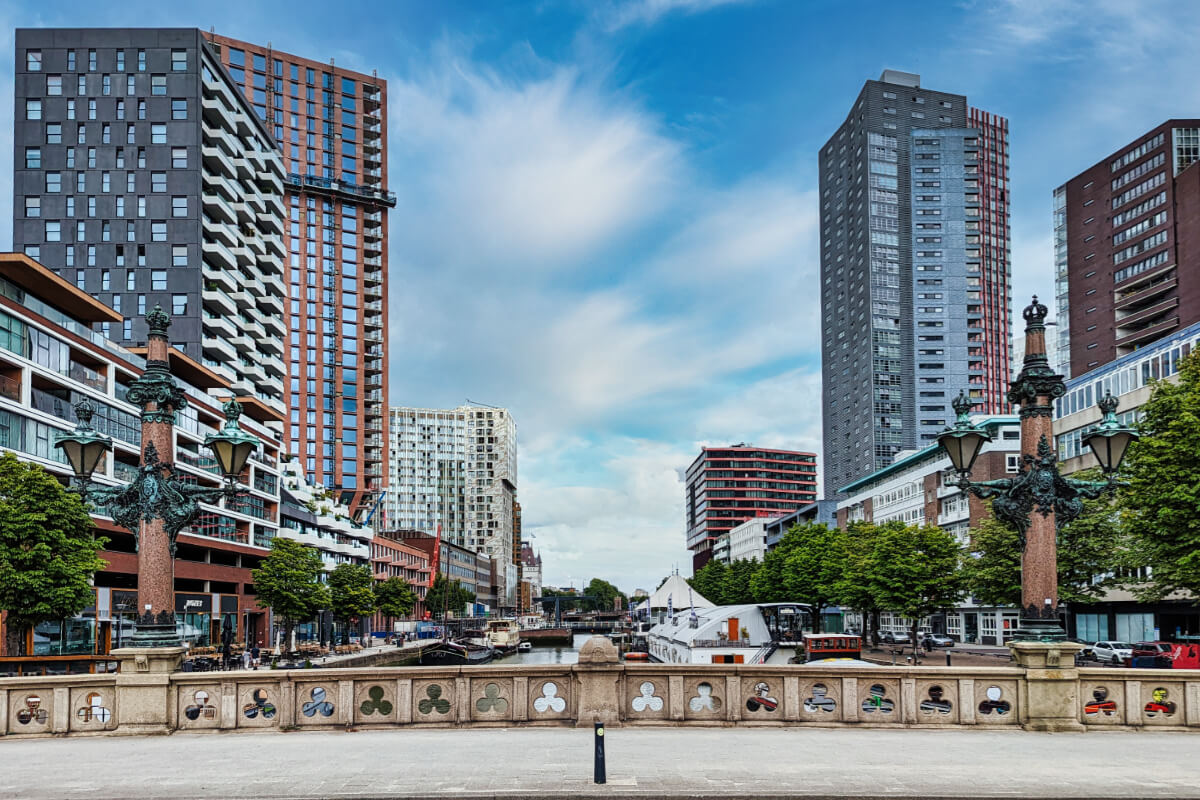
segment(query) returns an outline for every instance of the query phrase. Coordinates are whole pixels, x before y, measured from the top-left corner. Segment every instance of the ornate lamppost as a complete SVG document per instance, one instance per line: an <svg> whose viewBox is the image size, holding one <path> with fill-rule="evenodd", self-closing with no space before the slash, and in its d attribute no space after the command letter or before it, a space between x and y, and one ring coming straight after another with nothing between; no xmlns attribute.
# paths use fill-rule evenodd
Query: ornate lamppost
<svg viewBox="0 0 1200 800"><path fill-rule="evenodd" d="M973 401L961 394L952 402L958 421L937 437L959 477L951 484L982 499L992 498L994 515L1018 531L1022 549L1021 573L1022 593L1020 622L1015 638L1024 641L1056 642L1066 638L1058 615L1057 528L1079 517L1083 499L1098 498L1120 486L1116 473L1128 446L1139 434L1121 425L1114 416L1119 401L1108 393L1097 403L1104 415L1103 421L1083 437L1083 442L1093 451L1106 477L1106 481L1083 481L1064 478L1058 471L1052 431L1053 402L1065 394L1065 380L1049 367L1045 344L1045 318L1049 310L1034 298L1023 314L1026 324L1026 351L1021 372L1012 380L1006 399L1020 408L1021 448L1021 470L1017 477L978 482L969 480L971 469L989 435L968 420Z"/></svg>
<svg viewBox="0 0 1200 800"><path fill-rule="evenodd" d="M158 305L147 314L148 344L145 372L126 391L126 401L141 407L142 461L135 478L124 486L104 486L91 483L91 476L112 446L112 439L95 431L90 424L95 408L87 399L75 405L77 429L56 439L55 446L62 450L74 472L78 485L77 490L88 500L106 508L114 521L134 534L138 557L138 610L136 628L130 644L134 647L174 647L181 644L175 620L173 559L177 534L199 515L198 501L211 502L244 494L235 484L250 455L259 447L259 439L239 429L240 404L231 399L223 405L226 422L221 432L207 436L204 443L213 453L224 477L224 485L213 489L184 482L173 463L175 414L188 402L169 370L167 334L171 319Z"/></svg>

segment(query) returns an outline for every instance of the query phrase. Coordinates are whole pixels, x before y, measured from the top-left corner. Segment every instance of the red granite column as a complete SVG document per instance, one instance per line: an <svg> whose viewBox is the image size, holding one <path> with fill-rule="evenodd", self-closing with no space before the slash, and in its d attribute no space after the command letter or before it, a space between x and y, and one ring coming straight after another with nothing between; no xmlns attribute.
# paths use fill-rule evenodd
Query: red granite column
<svg viewBox="0 0 1200 800"><path fill-rule="evenodd" d="M156 617L164 611L174 614L173 561L169 537L160 518L149 522L143 521L140 527L138 561L138 600L141 614L149 611ZM173 464L174 445L173 424L165 421L142 420L142 448L153 443L160 461ZM148 335L147 362L169 363L167 336L151 328ZM151 412L158 410L157 404L152 402L144 409Z"/></svg>

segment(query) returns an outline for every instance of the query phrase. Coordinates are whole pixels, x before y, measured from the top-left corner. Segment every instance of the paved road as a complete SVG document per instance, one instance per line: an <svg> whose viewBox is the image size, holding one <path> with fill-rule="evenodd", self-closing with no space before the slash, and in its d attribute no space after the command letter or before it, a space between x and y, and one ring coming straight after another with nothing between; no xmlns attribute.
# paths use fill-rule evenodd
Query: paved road
<svg viewBox="0 0 1200 800"><path fill-rule="evenodd" d="M592 784L592 731L550 728L210 734L177 734L169 737L0 740L0 798L358 798L413 797L517 798L530 797L640 798L657 797L913 797L1200 798L1200 771L1195 758L1200 742L1195 733L1114 732L1078 734L1042 734L1017 731L940 730L661 728L607 730L608 784Z"/></svg>

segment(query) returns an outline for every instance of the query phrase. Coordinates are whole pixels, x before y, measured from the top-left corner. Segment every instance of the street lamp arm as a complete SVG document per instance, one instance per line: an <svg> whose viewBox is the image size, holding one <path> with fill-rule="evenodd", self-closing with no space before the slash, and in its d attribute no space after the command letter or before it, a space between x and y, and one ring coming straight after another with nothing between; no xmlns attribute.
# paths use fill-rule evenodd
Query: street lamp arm
<svg viewBox="0 0 1200 800"><path fill-rule="evenodd" d="M1119 487L1128 486L1126 482L1118 480L1114 474L1110 474L1106 481L1086 481L1067 478L1062 479L1074 492L1078 496L1088 499L1097 499L1112 492Z"/></svg>
<svg viewBox="0 0 1200 800"><path fill-rule="evenodd" d="M976 482L972 481L964 475L960 476L950 484L964 491L973 494L981 499L988 499L1002 495L1010 490L1015 482L1011 479L1000 479Z"/></svg>
<svg viewBox="0 0 1200 800"><path fill-rule="evenodd" d="M245 491L232 484L226 484L217 488L187 484L183 484L178 487L181 494L194 502L216 503L222 499L231 499L245 495Z"/></svg>

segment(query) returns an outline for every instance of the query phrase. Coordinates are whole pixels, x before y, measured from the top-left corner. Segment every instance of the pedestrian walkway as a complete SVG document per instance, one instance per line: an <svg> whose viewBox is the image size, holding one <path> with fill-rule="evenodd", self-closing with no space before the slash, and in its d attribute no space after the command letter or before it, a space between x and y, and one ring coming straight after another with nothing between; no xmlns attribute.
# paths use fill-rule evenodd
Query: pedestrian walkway
<svg viewBox="0 0 1200 800"><path fill-rule="evenodd" d="M0 798L103 800L107 798L332 798L433 797L476 798L730 798L873 798L882 796L952 798L1200 798L1200 773L1196 769L1197 734L1181 732L1123 732L1046 734L1017 731L809 728L738 729L661 727L629 729L610 727L605 736L608 784L593 785L593 733L590 729L524 728L183 734L146 738L104 737L0 741Z"/></svg>

